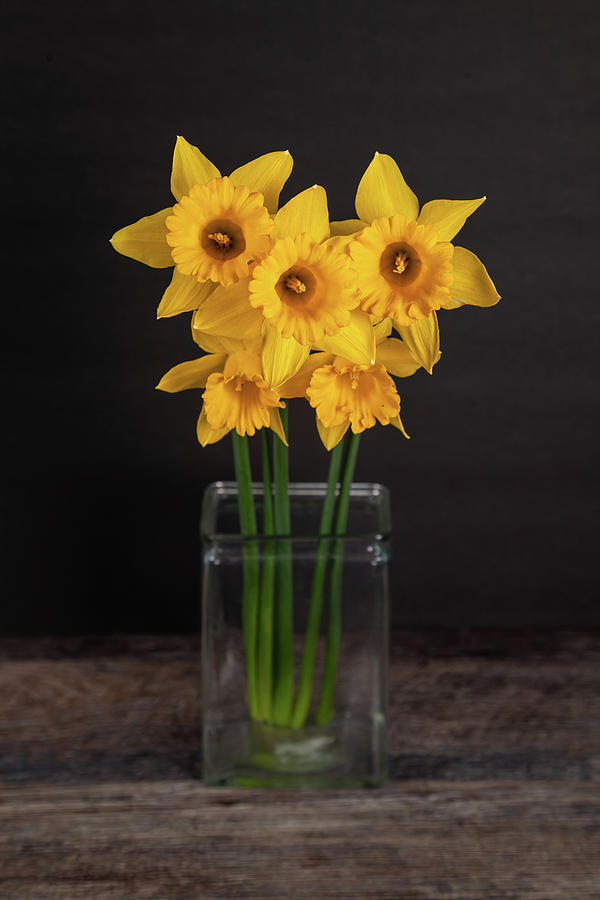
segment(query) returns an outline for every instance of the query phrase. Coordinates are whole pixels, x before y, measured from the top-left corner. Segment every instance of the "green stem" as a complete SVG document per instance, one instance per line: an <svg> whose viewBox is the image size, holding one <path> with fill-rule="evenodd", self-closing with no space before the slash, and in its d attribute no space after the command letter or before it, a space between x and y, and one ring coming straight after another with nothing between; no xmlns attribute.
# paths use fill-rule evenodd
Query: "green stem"
<svg viewBox="0 0 600 900"><path fill-rule="evenodd" d="M330 721L333 715L333 699L337 673L341 632L341 605L344 545L342 540L335 540L330 571L330 587L329 616L326 643L326 651L323 680L319 704L315 717L316 724L324 724ZM360 435L351 434L344 466L339 498L335 516L334 531L335 536L343 536L346 531L350 498L350 493L360 441Z"/></svg>
<svg viewBox="0 0 600 900"><path fill-rule="evenodd" d="M344 442L343 438L331 452L327 488L322 510L319 535L326 537L318 542L317 559L313 576L309 612L297 694L291 722L292 727L299 728L304 725L310 708L313 689L314 668L323 603L323 590L328 558L328 548L335 505L335 494L341 466Z"/></svg>
<svg viewBox="0 0 600 900"><path fill-rule="evenodd" d="M292 575L291 541L287 539L278 539L277 544L277 592L276 615L276 675L273 694L272 717L274 724L287 725L291 716L294 688L293 590ZM275 435L273 439L273 460L275 491L275 534L289 536L291 530L290 517L288 473L288 447ZM287 408L280 411L283 427L287 438Z"/></svg>
<svg viewBox="0 0 600 900"><path fill-rule="evenodd" d="M261 580L260 599L257 666L259 711L262 718L269 721L271 714L273 679L273 612L275 568L275 541L266 539ZM269 446L267 431L264 427L261 432L262 466L264 500L263 529L265 535L274 535L274 517Z"/></svg>
<svg viewBox="0 0 600 900"><path fill-rule="evenodd" d="M258 703L256 677L256 646L259 584L259 565L257 540L244 540L243 552L244 564L242 623L246 655L249 709L251 718L258 719ZM257 538L257 530L254 503L252 492L252 479L248 443L248 438L239 436L234 430L233 437L234 465L238 489L238 503L241 531L244 538Z"/></svg>

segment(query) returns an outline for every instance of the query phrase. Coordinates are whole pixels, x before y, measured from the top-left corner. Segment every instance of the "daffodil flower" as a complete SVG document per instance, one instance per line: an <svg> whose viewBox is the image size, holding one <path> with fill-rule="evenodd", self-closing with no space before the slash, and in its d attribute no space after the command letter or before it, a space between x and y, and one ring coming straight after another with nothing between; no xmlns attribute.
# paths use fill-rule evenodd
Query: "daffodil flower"
<svg viewBox="0 0 600 900"><path fill-rule="evenodd" d="M110 242L118 252L156 268L176 266L171 283L165 292L157 311L158 319L198 309L219 284L229 285L246 278L271 246L270 235L273 225L271 216L277 209L280 192L291 172L294 161L288 151L276 151L257 158L224 177L200 150L179 136L175 144L171 180L171 188L177 204L117 231Z"/></svg>
<svg viewBox="0 0 600 900"><path fill-rule="evenodd" d="M188 389L203 388L203 403L197 424L197 438L202 447L217 442L234 429L239 436L252 436L263 427L269 427L287 444L279 412L284 406L277 393L271 390L264 379L259 355L245 348L241 342L224 344L210 337L205 346L224 352L210 352L199 358L176 365L166 373L156 388L171 393Z"/></svg>
<svg viewBox="0 0 600 900"><path fill-rule="evenodd" d="M315 409L319 433L325 445L335 446L350 426L355 435L377 424L387 425L397 418L399 422L400 399L393 381L380 362L368 367L357 365L336 355L331 364L320 367L314 372L306 392L310 405Z"/></svg>
<svg viewBox="0 0 600 900"><path fill-rule="evenodd" d="M250 191L246 186L237 186L227 177L214 179L203 185L196 184L173 208L173 214L165 219L169 232L166 237L178 272L195 277L198 282L212 281L227 286L249 275L251 266L263 258L270 247L271 218L263 204L262 194Z"/></svg>
<svg viewBox="0 0 600 900"><path fill-rule="evenodd" d="M400 398L391 376L407 377L415 373L420 366L404 341L388 337L392 328L391 319L379 323L373 328L377 358L370 365L358 364L333 353L319 352L311 354L297 374L279 389L282 398L305 397L315 410L318 433L327 451L336 446L349 428L356 435L378 423L395 426L408 438L400 417Z"/></svg>
<svg viewBox="0 0 600 900"><path fill-rule="evenodd" d="M353 273L346 257L332 246L325 243L330 237L326 192L323 188L316 185L295 197L276 214L274 225L274 245L263 261L254 270L249 288L251 305L260 310L269 323L285 338L292 338L300 344L307 347L326 336L335 334L350 323L351 311L358 306L358 297Z"/></svg>
<svg viewBox="0 0 600 900"><path fill-rule="evenodd" d="M441 308L450 309L466 304L484 307L493 306L501 298L481 261L468 250L450 243L467 219L484 201L485 197L473 200L436 200L426 203L420 211L417 197L406 183L395 161L388 155L376 153L359 184L356 196L356 211L359 218L331 224L339 243L347 245L357 273L361 309L380 317L392 317L395 327L428 372L439 357L439 331L435 311Z"/></svg>

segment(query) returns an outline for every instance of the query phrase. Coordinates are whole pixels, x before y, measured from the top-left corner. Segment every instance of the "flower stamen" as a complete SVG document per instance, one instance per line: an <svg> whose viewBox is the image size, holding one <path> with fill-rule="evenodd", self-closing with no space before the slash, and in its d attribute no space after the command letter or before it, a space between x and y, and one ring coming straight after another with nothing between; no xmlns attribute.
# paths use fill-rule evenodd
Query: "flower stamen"
<svg viewBox="0 0 600 900"><path fill-rule="evenodd" d="M404 250L400 250L397 254L395 258L393 270L394 274L402 274L406 269L408 265L409 260L409 256Z"/></svg>
<svg viewBox="0 0 600 900"><path fill-rule="evenodd" d="M348 368L347 373L350 377L352 390L357 390L359 385L359 380L362 372L366 370L367 366L354 365Z"/></svg>
<svg viewBox="0 0 600 900"><path fill-rule="evenodd" d="M285 288L298 294L305 293L307 289L306 284L302 281L294 274L290 274L285 278L284 283Z"/></svg>
<svg viewBox="0 0 600 900"><path fill-rule="evenodd" d="M219 249L226 250L230 248L232 243L232 238L226 233L218 232L206 235L209 239L215 241Z"/></svg>

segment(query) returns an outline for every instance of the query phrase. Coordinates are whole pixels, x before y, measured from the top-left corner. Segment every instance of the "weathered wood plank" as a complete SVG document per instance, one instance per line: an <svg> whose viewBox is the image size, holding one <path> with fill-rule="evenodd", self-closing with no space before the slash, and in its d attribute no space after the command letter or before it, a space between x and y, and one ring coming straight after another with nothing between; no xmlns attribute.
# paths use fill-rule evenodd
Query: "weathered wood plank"
<svg viewBox="0 0 600 900"><path fill-rule="evenodd" d="M567 632L463 632L399 633L394 636L391 671L390 768L392 777L400 779L594 780L600 778L600 634ZM46 782L137 780L200 777L200 682L198 638L120 637L111 639L50 639L0 642L0 769L3 781Z"/></svg>
<svg viewBox="0 0 600 900"><path fill-rule="evenodd" d="M162 783L127 783L81 786L9 786L3 789L0 809L5 825L0 847L1 897L46 900L50 898L263 898L298 897L334 898L459 898L463 900L493 900L499 898L582 900L599 897L600 785L432 783L392 784L378 792L268 792L205 788L195 781Z"/></svg>

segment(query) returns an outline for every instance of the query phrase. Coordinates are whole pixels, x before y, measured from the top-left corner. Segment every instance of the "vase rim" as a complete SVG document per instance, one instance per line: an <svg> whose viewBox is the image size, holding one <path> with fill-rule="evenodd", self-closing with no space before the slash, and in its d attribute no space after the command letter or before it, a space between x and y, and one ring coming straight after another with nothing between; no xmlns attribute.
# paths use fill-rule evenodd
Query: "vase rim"
<svg viewBox="0 0 600 900"><path fill-rule="evenodd" d="M242 535L238 530L219 527L219 510L226 504L231 504L237 496L237 483L233 481L216 481L209 484L204 491L200 524L200 537L206 542L246 543L260 541L266 538L277 541L291 540L299 544L309 544L319 540L332 538L349 543L388 540L391 535L390 495L387 486L373 482L353 482L350 492L350 510L362 504L370 504L372 527L352 529L352 514L347 532L342 536L331 534L319 534L317 530L306 532L301 530L285 535L260 532L256 537ZM290 482L288 491L291 502L304 500L313 501L325 497L327 486L326 482ZM259 504L264 492L262 482L252 482L252 494Z"/></svg>

